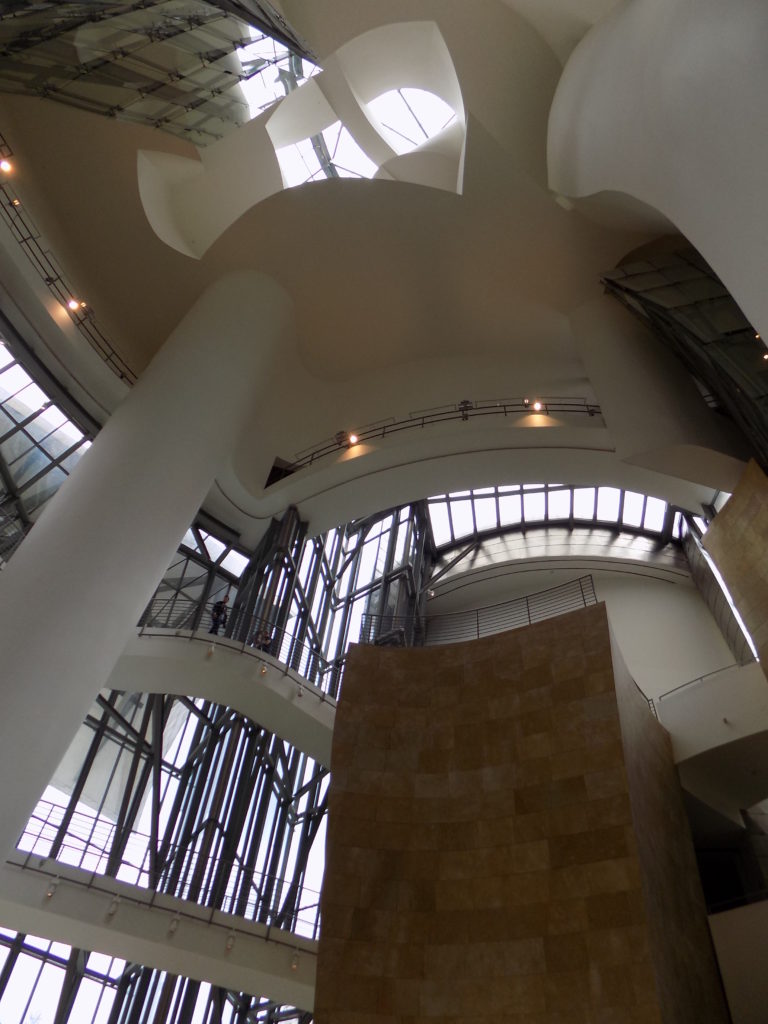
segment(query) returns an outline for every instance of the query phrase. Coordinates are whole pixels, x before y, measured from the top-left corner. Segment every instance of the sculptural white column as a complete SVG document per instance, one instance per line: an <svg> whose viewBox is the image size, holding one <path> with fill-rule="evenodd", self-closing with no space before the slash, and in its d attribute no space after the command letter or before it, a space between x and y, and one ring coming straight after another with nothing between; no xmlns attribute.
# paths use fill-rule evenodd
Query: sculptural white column
<svg viewBox="0 0 768 1024"><path fill-rule="evenodd" d="M269 378L266 371L289 319L289 299L273 280L252 272L230 274L209 288L186 315L47 508L0 577L0 776L13 779L0 796L0 843L5 851L14 845L35 802L44 789L99 689L104 685L140 615L224 461L231 452L253 405Z"/></svg>

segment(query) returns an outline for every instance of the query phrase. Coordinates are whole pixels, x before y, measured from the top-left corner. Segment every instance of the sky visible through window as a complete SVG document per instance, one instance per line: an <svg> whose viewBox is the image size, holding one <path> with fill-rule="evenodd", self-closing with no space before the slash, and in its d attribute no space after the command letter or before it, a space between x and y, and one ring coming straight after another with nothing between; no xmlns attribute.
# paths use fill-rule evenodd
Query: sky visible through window
<svg viewBox="0 0 768 1024"><path fill-rule="evenodd" d="M382 133L395 152L401 155L410 151L441 132L456 121L455 111L443 100L432 92L413 87L388 91L368 103L368 108L383 129Z"/></svg>

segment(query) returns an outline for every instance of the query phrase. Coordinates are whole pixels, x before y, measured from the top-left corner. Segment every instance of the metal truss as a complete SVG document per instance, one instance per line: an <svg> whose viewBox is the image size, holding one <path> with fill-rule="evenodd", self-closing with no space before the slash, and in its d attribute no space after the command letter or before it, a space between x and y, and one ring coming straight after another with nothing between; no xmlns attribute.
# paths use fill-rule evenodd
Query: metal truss
<svg viewBox="0 0 768 1024"><path fill-rule="evenodd" d="M188 0L183 4L170 0L93 0L89 2L25 2L14 0L0 16L0 89L45 97L105 115L157 127L201 145L209 144L249 118L248 105L238 86L253 75L272 67L279 76L290 54L312 60L307 49L268 0ZM279 44L274 56L241 63L238 53L253 41L252 30Z"/></svg>
<svg viewBox="0 0 768 1024"><path fill-rule="evenodd" d="M264 999L94 953L20 933L1 932L0 940L0 1004L3 1008L5 1024L28 1024L42 1020L55 1024L169 1024L308 1024L313 1018L310 1013Z"/></svg>

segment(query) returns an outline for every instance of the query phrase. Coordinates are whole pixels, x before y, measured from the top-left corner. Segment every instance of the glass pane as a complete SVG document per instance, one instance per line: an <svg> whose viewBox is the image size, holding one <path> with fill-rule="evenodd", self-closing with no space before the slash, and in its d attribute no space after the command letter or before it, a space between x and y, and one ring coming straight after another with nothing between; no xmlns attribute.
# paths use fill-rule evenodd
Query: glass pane
<svg viewBox="0 0 768 1024"><path fill-rule="evenodd" d="M243 555L235 551L230 551L222 560L220 564L222 568L240 578L248 563L248 559Z"/></svg>
<svg viewBox="0 0 768 1024"><path fill-rule="evenodd" d="M629 526L638 527L642 526L645 499L643 495L635 492L625 491L623 512L622 519L623 523Z"/></svg>
<svg viewBox="0 0 768 1024"><path fill-rule="evenodd" d="M573 514L575 519L590 520L594 519L595 503L595 488L576 488L573 492Z"/></svg>
<svg viewBox="0 0 768 1024"><path fill-rule="evenodd" d="M621 493L619 489L610 487L601 487L598 489L597 510L597 518L604 521L614 522L618 520Z"/></svg>
<svg viewBox="0 0 768 1024"><path fill-rule="evenodd" d="M498 528L496 505L495 498L476 498L474 503L475 507L475 516L478 531L490 530Z"/></svg>
<svg viewBox="0 0 768 1024"><path fill-rule="evenodd" d="M545 519L546 508L545 507L545 493L540 491L538 492L524 494L524 513L526 522L541 521Z"/></svg>
<svg viewBox="0 0 768 1024"><path fill-rule="evenodd" d="M571 493L570 489L549 491L548 496L548 518L551 520L569 518L571 510Z"/></svg>
<svg viewBox="0 0 768 1024"><path fill-rule="evenodd" d="M469 535L474 532L474 523L472 513L472 504L471 500L451 501L451 515L453 523L454 535L454 539Z"/></svg>
<svg viewBox="0 0 768 1024"><path fill-rule="evenodd" d="M519 524L521 521L521 497L518 495L500 495L499 500L499 511L500 525L505 526Z"/></svg>
<svg viewBox="0 0 768 1024"><path fill-rule="evenodd" d="M657 498L648 497L646 504L646 512L643 525L646 530L660 532L662 529L667 506L667 503Z"/></svg>

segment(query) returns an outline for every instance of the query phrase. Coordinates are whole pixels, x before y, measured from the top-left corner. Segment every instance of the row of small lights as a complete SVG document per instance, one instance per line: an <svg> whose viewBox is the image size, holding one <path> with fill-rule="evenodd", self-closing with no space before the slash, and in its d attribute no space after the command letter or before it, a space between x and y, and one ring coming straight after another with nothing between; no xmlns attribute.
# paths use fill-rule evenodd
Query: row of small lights
<svg viewBox="0 0 768 1024"><path fill-rule="evenodd" d="M74 313L87 308L86 302L79 300L73 296L67 301L66 306L70 312ZM10 175L13 171L13 164L5 157L0 160L0 170L3 174ZM11 199L11 205L15 207L21 206L21 201L17 198Z"/></svg>
<svg viewBox="0 0 768 1024"><path fill-rule="evenodd" d="M355 445L359 442L359 437L355 432L337 431L333 438L340 447L351 447ZM526 409L530 408L537 412L544 410L546 412L545 407L541 401L536 399L532 402L527 398L523 398L523 404ZM768 354L764 357L768 360Z"/></svg>

